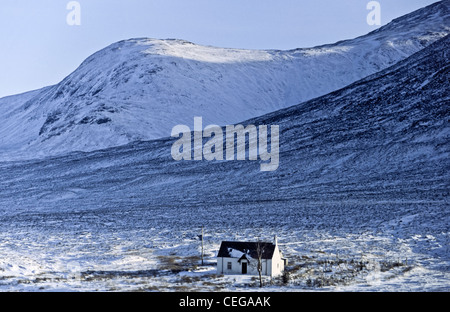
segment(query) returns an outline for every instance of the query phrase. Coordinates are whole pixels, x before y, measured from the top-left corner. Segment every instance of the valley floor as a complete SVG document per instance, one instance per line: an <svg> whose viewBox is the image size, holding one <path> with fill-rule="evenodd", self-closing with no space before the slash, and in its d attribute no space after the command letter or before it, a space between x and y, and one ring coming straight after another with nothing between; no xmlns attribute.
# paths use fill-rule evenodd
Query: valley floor
<svg viewBox="0 0 450 312"><path fill-rule="evenodd" d="M0 291L307 291L450 291L449 212L447 204L442 203L384 203L363 205L327 203L304 204L288 203L245 204L234 206L175 208L171 209L155 208L125 210L119 209L87 211L73 209L60 212L37 212L3 213L0 218ZM259 288L257 277L233 275L218 275L215 268L217 251L222 240L271 240L274 234L278 235L280 248L289 261L286 277L264 279L264 288ZM205 259L201 266L199 233L201 225L205 227Z"/></svg>

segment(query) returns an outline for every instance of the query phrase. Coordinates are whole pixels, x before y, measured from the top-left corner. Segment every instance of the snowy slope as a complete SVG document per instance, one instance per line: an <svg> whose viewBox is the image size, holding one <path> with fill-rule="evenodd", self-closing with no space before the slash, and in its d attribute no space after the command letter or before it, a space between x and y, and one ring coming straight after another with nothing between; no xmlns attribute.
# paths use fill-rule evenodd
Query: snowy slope
<svg viewBox="0 0 450 312"><path fill-rule="evenodd" d="M138 142L105 150L47 159L0 163L0 255L0 289L57 289L63 285L65 289L150 289L177 289L177 285L205 290L216 283L225 290L234 289L236 283L206 275L204 284L198 279L182 285L182 277L161 265L162 257L171 256L178 260L198 254L199 242L193 238L202 224L212 233L207 245L208 261L212 261L221 239L256 237L262 233L279 235L283 254L305 269L297 282L275 288L283 290L308 289L307 278L315 281L329 277L333 283L330 290L381 290L400 291L449 290L449 222L448 187L450 162L449 135L449 66L450 36L446 37L389 68L327 95L248 121L255 124L280 125L280 167L276 172L260 173L258 162L244 161L209 162L205 161L176 162L169 156L173 139ZM362 263L364 269L344 274L355 261ZM394 260L409 264L391 269L383 268ZM325 269L321 260L344 265ZM344 273L342 281L331 279ZM307 267L315 261L316 267Z"/></svg>
<svg viewBox="0 0 450 312"><path fill-rule="evenodd" d="M299 103L338 89L389 66L405 58L449 33L450 26L449 1L443 1L404 16L365 36L324 46L288 51L260 51L228 49L200 46L180 40L133 39L115 43L88 58L79 68L57 85L20 95L0 99L0 159L27 159L76 151L90 151L120 145L139 140L146 140L169 136L173 126L180 124L192 125L194 116L202 116L205 124L231 124Z"/></svg>
<svg viewBox="0 0 450 312"><path fill-rule="evenodd" d="M47 202L45 194L55 197L56 202L42 205L59 209L58 193L69 195L67 202L75 204L88 200L84 205L89 209L103 206L93 194L116 198L121 205L134 206L163 202L182 203L186 200L214 200L220 198L238 202L245 196L252 200L294 200L303 198L322 200L343 200L368 196L377 200L400 198L411 200L442 200L448 193L449 139L449 93L449 35L436 43L388 69L359 81L347 87L321 97L244 122L259 125L280 125L280 166L275 172L264 174L260 172L259 161L231 161L227 162L193 161L173 161L170 149L175 139L167 138L145 142L136 142L123 146L87 153L76 153L64 157L1 163L2 181L0 181L1 199L8 202L18 196L24 201L19 206L33 209L39 206L39 201ZM8 205L1 205L5 211L9 211ZM33 190L22 195L20 190ZM180 192L166 192L175 188Z"/></svg>

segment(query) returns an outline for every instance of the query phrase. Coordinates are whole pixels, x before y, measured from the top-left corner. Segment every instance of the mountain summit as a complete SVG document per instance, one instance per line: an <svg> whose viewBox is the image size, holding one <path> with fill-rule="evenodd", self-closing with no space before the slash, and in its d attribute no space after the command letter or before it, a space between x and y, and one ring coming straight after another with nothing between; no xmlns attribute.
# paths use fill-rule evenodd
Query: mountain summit
<svg viewBox="0 0 450 312"><path fill-rule="evenodd" d="M267 50L260 51L218 48L198 45L182 40L131 39L115 43L91 56L59 84L23 94L0 99L0 159L32 158L62 154L74 151L89 151L127 144L133 141L154 139L169 136L173 126L180 124L192 125L193 116L202 116L205 124L233 124L308 100L331 92L390 66L420 50L448 34L450 29L449 1L442 1L397 19L385 26L364 36L328 45L287 51Z"/></svg>

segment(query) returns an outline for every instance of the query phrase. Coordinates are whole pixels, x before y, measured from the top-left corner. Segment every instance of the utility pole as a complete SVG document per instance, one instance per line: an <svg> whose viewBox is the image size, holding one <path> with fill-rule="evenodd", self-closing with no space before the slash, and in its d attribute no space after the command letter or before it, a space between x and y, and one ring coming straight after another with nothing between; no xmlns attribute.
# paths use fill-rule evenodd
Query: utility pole
<svg viewBox="0 0 450 312"><path fill-rule="evenodd" d="M204 264L204 246L203 242L204 232L204 228L202 225L201 238L201 263L203 267Z"/></svg>

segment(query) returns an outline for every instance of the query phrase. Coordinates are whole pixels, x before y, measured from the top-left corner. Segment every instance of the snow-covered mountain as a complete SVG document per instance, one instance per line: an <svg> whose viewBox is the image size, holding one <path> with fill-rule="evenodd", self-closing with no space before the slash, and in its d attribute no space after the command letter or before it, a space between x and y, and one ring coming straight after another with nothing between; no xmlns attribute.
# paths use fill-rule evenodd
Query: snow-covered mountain
<svg viewBox="0 0 450 312"><path fill-rule="evenodd" d="M200 46L180 40L131 39L113 44L89 57L81 66L59 84L23 94L0 99L0 159L34 158L44 156L62 154L73 151L89 151L122 145L139 140L147 140L169 136L172 127L178 124L192 125L194 116L202 116L205 124L231 124L296 104L336 90L369 75L388 67L420 50L449 33L450 29L449 1L442 1L395 20L383 27L362 37L319 47L282 51L269 50L263 51L229 49Z"/></svg>
<svg viewBox="0 0 450 312"><path fill-rule="evenodd" d="M241 124L280 125L280 165L277 171L261 174L258 161L174 161L171 156L171 147L175 139L166 138L145 142L135 142L119 147L46 159L1 163L0 201L27 208L43 207L63 209L58 201L63 201L68 206L84 206L88 209L101 208L105 202L110 207L125 205L131 207L151 206L163 203L186 205L187 201L212 203L216 201L239 202L249 197L252 201L321 200L369 200L441 201L448 193L450 152L448 141L450 135L448 106L450 102L448 73L450 68L449 56L450 35L423 50L387 69L327 95L247 121ZM11 205L0 205L9 212ZM71 194L70 198L58 195ZM48 200L46 194L56 201Z"/></svg>
<svg viewBox="0 0 450 312"><path fill-rule="evenodd" d="M208 243L209 259L214 259L218 240L237 236L244 239L261 234L273 233L281 236L285 255L303 265L307 259L343 259L348 262L369 260L377 264L371 269L347 276L343 282L334 281L328 289L381 290L449 290L449 251L448 246L450 213L448 208L450 155L449 103L450 35L433 44L389 68L327 95L243 123L280 125L280 168L273 172L260 172L258 161L173 161L170 152L174 139L165 138L85 153L78 153L52 158L0 163L0 267L1 287L16 289L46 287L59 289L61 284L70 289L154 289L163 274L180 277L166 269L156 270L166 254L181 257L198 255L199 241L194 239L199 226L203 225L215 236ZM380 260L407 258L408 265L400 270L380 268ZM290 290L304 287L306 277L319 278L312 271L298 274L298 281L281 287ZM192 279L188 287L209 287ZM316 270L323 273L323 261ZM224 282L227 290L235 285ZM71 278L74 271L79 279Z"/></svg>

